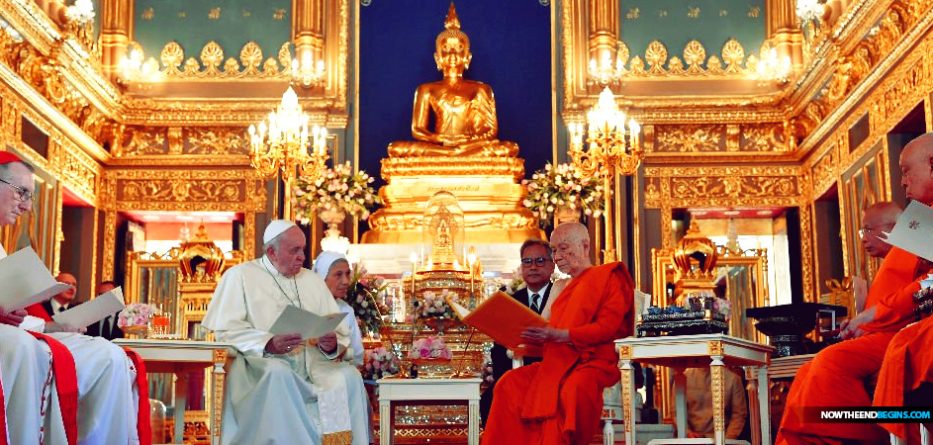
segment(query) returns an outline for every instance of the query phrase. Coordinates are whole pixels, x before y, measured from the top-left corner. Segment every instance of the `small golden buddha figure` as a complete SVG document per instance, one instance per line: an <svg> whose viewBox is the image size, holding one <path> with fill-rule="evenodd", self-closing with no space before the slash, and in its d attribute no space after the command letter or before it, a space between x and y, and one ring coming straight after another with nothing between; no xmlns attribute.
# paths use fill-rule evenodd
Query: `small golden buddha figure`
<svg viewBox="0 0 933 445"><path fill-rule="evenodd" d="M445 29L436 37L436 50L434 57L438 69L444 76L443 80L420 85L415 94L412 121L412 135L415 141L398 141L390 143L388 150L389 157L456 156L482 156L515 157L519 151L517 143L497 140L498 127L494 95L489 85L476 81L463 79L463 72L468 69L472 57L469 38L460 28L460 22L452 2L445 21Z"/></svg>
<svg viewBox="0 0 933 445"><path fill-rule="evenodd" d="M431 245L430 259L431 269L445 270L458 269L454 266L457 262L457 248L461 246L463 241L463 213L455 196L448 192L444 191L435 194L429 201L426 207L425 216L427 223L425 227L425 236Z"/></svg>

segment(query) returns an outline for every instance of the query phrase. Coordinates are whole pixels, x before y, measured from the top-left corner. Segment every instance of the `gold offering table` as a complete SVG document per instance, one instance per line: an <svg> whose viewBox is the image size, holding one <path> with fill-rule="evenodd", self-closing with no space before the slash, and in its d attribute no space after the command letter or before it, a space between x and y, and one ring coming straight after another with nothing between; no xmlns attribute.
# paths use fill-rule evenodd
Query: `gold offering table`
<svg viewBox="0 0 933 445"><path fill-rule="evenodd" d="M394 443L395 409L396 405L441 404L467 404L468 410L467 445L479 445L479 404L481 379L477 378L421 378L415 379L385 378L377 381L379 388L379 399L380 445L390 445Z"/></svg>
<svg viewBox="0 0 933 445"><path fill-rule="evenodd" d="M174 443L184 443L184 418L187 400L187 381L189 372L212 367L212 384L208 400L211 441L212 445L221 445L221 428L226 368L232 360L236 351L230 343L181 340L114 339L115 344L133 349L143 358L148 373L173 373L176 377L175 388Z"/></svg>
<svg viewBox="0 0 933 445"><path fill-rule="evenodd" d="M725 440L723 378L724 366L730 365L747 367L746 375L749 379L749 392L757 393L757 403L750 403L751 422L760 425L758 429L752 428L753 445L770 445L768 364L773 347L721 334L669 336L619 339L615 343L620 355L619 365L622 378L623 410L626 444L636 444L634 424L634 397L635 387L632 362L670 367L674 369L674 384L676 411L677 439L667 439L659 443L685 443L694 444L713 443L717 445L746 442ZM686 380L683 370L687 368L710 366L712 378L713 408L715 431L714 439L686 439Z"/></svg>

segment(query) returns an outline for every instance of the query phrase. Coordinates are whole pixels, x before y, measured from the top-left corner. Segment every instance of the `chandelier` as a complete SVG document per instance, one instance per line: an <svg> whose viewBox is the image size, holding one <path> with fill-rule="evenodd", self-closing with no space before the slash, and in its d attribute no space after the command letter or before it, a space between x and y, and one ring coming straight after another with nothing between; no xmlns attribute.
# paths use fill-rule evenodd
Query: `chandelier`
<svg viewBox="0 0 933 445"><path fill-rule="evenodd" d="M605 207L606 239L605 262L615 261L616 244L613 221L618 213L618 208L613 209L613 193L619 195L617 175L633 176L640 166L642 155L640 144L640 125L633 119L626 120L625 113L619 110L611 90L607 87L601 91L596 105L587 114L585 123L572 123L568 125L570 140L569 155L575 168L582 174L589 177L602 177L604 186L603 194ZM618 195L615 206L619 206Z"/></svg>
<svg viewBox="0 0 933 445"><path fill-rule="evenodd" d="M622 51L616 52L616 56L613 61L612 51L602 49L599 53L598 61L595 57L590 59L588 67L588 75L591 79L591 81L603 86L618 84L626 73L625 62Z"/></svg>
<svg viewBox="0 0 933 445"><path fill-rule="evenodd" d="M309 116L304 113L294 89L289 86L276 110L272 111L265 120L256 125L250 125L248 131L251 146L250 157L251 164L262 178L270 179L280 172L287 183L298 175L314 178L319 177L326 168L326 162L329 158L327 150L327 129L316 125L309 129Z"/></svg>
<svg viewBox="0 0 933 445"><path fill-rule="evenodd" d="M305 88L317 87L323 85L325 78L325 65L322 59L314 61L310 50L306 50L301 52L300 58L294 58L291 65L292 71L292 80Z"/></svg>
<svg viewBox="0 0 933 445"><path fill-rule="evenodd" d="M772 81L781 84L788 82L793 69L790 57L786 55L781 56L776 48L772 46L765 46L760 53L760 59L755 67L755 74L758 80L763 82Z"/></svg>

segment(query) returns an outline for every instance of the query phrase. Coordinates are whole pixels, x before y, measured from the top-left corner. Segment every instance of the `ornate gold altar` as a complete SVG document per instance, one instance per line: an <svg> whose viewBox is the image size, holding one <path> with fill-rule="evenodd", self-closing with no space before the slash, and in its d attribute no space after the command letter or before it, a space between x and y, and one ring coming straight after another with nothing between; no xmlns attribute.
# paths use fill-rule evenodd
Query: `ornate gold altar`
<svg viewBox="0 0 933 445"><path fill-rule="evenodd" d="M386 183L379 192L385 206L369 218L370 231L362 236L363 243L420 243L424 222L422 205L434 194L443 191L453 194L463 205L467 243L514 243L542 235L534 217L522 204L526 192L520 181L524 178L524 160L517 158L518 146L513 142L497 140L498 125L492 88L481 82L463 79L463 74L472 59L467 35L463 31L452 3L445 21L445 29L437 36L435 58L438 70L444 74L443 80L420 85L416 91L412 120L412 141L394 141L388 147L389 157L382 160L381 174Z"/></svg>

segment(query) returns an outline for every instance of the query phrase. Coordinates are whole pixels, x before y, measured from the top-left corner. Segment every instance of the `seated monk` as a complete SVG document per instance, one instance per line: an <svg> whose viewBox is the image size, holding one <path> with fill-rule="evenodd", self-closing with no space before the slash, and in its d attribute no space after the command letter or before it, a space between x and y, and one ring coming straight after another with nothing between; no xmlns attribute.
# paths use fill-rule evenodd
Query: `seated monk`
<svg viewBox="0 0 933 445"><path fill-rule="evenodd" d="M507 372L495 386L493 403L482 441L484 445L518 444L587 444L599 429L603 390L619 381L618 359L613 340L631 335L633 324L633 280L622 262L593 267L589 259L589 236L585 226L577 222L559 225L552 234L553 259L559 269L570 274L572 278L553 303L549 325L542 328L527 328L522 337L532 345L543 345L543 361Z"/></svg>
<svg viewBox="0 0 933 445"><path fill-rule="evenodd" d="M463 79L463 72L468 69L471 58L469 37L460 29L460 22L452 3L445 21L445 29L436 37L436 51L434 55L438 70L444 74L443 80L420 85L415 94L412 122L412 135L416 141L397 141L390 144L388 149L389 157L451 156L470 155L507 157L515 157L519 151L516 143L496 140L498 129L495 101L492 90L489 86L481 82ZM429 127L433 119L434 129Z"/></svg>
<svg viewBox="0 0 933 445"><path fill-rule="evenodd" d="M882 443L887 441L887 434L879 425L870 423L820 423L807 408L862 407L871 405L871 398L865 388L865 381L880 371L888 344L899 330L913 320L913 294L920 289L919 281L925 278L930 268L929 263L906 251L893 247L884 259L869 288L864 310L845 325L840 335L847 340L831 346L818 353L811 362L801 367L796 375L787 398L784 417L775 444ZM930 163L933 158L933 134L928 133L913 140L903 149L899 161L907 197L927 204L933 202L933 176Z"/></svg>
<svg viewBox="0 0 933 445"><path fill-rule="evenodd" d="M933 319L928 315L925 319L901 330L891 341L885 354L874 396L873 405L887 407L910 406L929 406L929 396L913 400L907 396L919 391L927 394L933 381ZM910 426L902 423L884 423L881 427L911 444L920 444L919 429L915 423ZM933 144L933 133L928 133L919 137L914 141L922 141L929 146ZM884 311L890 316L904 311ZM931 153L927 162L933 162L933 153ZM926 177L932 174L927 171Z"/></svg>

